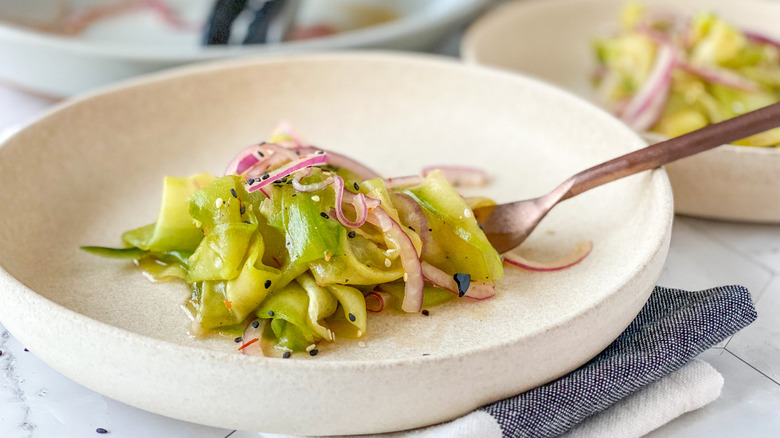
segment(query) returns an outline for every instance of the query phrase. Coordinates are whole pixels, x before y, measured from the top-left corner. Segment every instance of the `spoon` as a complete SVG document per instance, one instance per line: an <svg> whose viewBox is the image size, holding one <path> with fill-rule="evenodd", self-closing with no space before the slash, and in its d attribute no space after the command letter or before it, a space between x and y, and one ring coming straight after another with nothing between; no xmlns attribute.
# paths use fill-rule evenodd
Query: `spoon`
<svg viewBox="0 0 780 438"><path fill-rule="evenodd" d="M551 209L560 202L606 183L647 170L657 168L665 164L780 126L780 101L758 110L753 111L647 147L600 164L576 174L566 180L546 195L537 198L486 207L481 207L474 210L475 217L482 226L489 241L499 253L509 251L522 243Z"/></svg>

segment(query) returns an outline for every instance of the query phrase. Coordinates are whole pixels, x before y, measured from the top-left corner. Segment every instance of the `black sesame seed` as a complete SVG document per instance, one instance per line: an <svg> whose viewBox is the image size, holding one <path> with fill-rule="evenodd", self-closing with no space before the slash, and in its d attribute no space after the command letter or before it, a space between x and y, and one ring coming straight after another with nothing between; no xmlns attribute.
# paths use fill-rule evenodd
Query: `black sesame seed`
<svg viewBox="0 0 780 438"><path fill-rule="evenodd" d="M352 238L356 237L356 233L355 231L351 231L348 233L348 237L351 238Z"/></svg>
<svg viewBox="0 0 780 438"><path fill-rule="evenodd" d="M411 226L408 226L409 229L413 231L417 231Z"/></svg>
<svg viewBox="0 0 780 438"><path fill-rule="evenodd" d="M295 193L290 196L293 197L297 196L297 193Z"/></svg>
<svg viewBox="0 0 780 438"><path fill-rule="evenodd" d="M236 337L234 340L235 343L239 343L243 341L243 338L241 337Z"/></svg>
<svg viewBox="0 0 780 438"><path fill-rule="evenodd" d="M104 428L100 427L102 428L98 428L94 431L99 434L107 434L108 432L108 430Z"/></svg>
<svg viewBox="0 0 780 438"><path fill-rule="evenodd" d="M231 195L235 198L237 198L238 197L236 192L234 188L231 188L230 191Z"/></svg>
<svg viewBox="0 0 780 438"><path fill-rule="evenodd" d="M471 279L469 274L460 273L456 273L453 277L458 287L459 297L463 297L468 289L469 288Z"/></svg>
<svg viewBox="0 0 780 438"><path fill-rule="evenodd" d="M271 176L267 173L263 173L262 178L262 180L266 180Z"/></svg>
<svg viewBox="0 0 780 438"><path fill-rule="evenodd" d="M353 186L356 191L359 191L360 189L359 183L355 182L354 181Z"/></svg>
<svg viewBox="0 0 780 438"><path fill-rule="evenodd" d="M429 311L427 309L423 309L421 313L425 316L429 316Z"/></svg>
<svg viewBox="0 0 780 438"><path fill-rule="evenodd" d="M316 356L318 354L318 350L316 349L314 349L309 352L310 356Z"/></svg>
<svg viewBox="0 0 780 438"><path fill-rule="evenodd" d="M266 280L264 284L264 285L266 289L270 288L271 284L272 284L271 280Z"/></svg>
<svg viewBox="0 0 780 438"><path fill-rule="evenodd" d="M349 319L351 322L355 322L356 320L356 318L354 314L350 313L348 315Z"/></svg>
<svg viewBox="0 0 780 438"><path fill-rule="evenodd" d="M287 359L291 357L291 353L288 351L284 352L284 353L282 357L285 359Z"/></svg>
<svg viewBox="0 0 780 438"><path fill-rule="evenodd" d="M421 356L428 356L431 354L427 353L425 353Z"/></svg>
<svg viewBox="0 0 780 438"><path fill-rule="evenodd" d="M29 352L29 349L28 348L24 348L25 353L26 352Z"/></svg>
<svg viewBox="0 0 780 438"><path fill-rule="evenodd" d="M319 150L314 153L317 155L323 155L325 152L323 150Z"/></svg>
<svg viewBox="0 0 780 438"><path fill-rule="evenodd" d="M1 349L0 351L0 356L4 355L3 354L3 352Z"/></svg>
<svg viewBox="0 0 780 438"><path fill-rule="evenodd" d="M275 314L273 310L269 310L268 313L269 316L273 317Z"/></svg>
<svg viewBox="0 0 780 438"><path fill-rule="evenodd" d="M263 152L259 151L257 151L257 153L259 156L259 157L263 158L264 156Z"/></svg>
<svg viewBox="0 0 780 438"><path fill-rule="evenodd" d="M252 322L252 327L256 329L259 327L259 321L256 321L256 320Z"/></svg>
<svg viewBox="0 0 780 438"><path fill-rule="evenodd" d="M241 215L245 214L246 210L246 206L245 205L241 205L240 209L240 213Z"/></svg>
<svg viewBox="0 0 780 438"><path fill-rule="evenodd" d="M251 222L245 220L245 221L242 222L246 224L251 224Z"/></svg>
<svg viewBox="0 0 780 438"><path fill-rule="evenodd" d="M330 218L326 213L322 212L320 214L324 219L328 219Z"/></svg>
<svg viewBox="0 0 780 438"><path fill-rule="evenodd" d="M432 229L430 228L427 230L430 232L432 232Z"/></svg>

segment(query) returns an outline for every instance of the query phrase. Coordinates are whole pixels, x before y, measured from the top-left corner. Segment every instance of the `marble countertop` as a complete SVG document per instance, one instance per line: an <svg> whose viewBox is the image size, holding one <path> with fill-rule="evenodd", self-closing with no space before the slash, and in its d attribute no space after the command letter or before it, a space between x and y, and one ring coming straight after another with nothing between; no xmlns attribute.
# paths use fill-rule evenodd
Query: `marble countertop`
<svg viewBox="0 0 780 438"><path fill-rule="evenodd" d="M706 407L684 415L650 434L651 437L684 437L697 436L720 437L744 436L761 437L778 436L780 429L780 317L780 236L780 225L763 225L720 222L679 216L675 219L669 254L658 284L667 287L695 290L730 284L744 285L751 291L759 316L753 324L700 356L724 376L725 383L721 397ZM213 428L175 420L140 410L95 393L61 375L24 348L4 327L0 327L0 438L70 437L101 436L97 431L102 428L112 437L136 437L241 438L262 436L256 433ZM53 104L53 99L20 92L0 84L0 139L13 127L25 122ZM446 54L457 53L457 38L445 42L437 51Z"/></svg>

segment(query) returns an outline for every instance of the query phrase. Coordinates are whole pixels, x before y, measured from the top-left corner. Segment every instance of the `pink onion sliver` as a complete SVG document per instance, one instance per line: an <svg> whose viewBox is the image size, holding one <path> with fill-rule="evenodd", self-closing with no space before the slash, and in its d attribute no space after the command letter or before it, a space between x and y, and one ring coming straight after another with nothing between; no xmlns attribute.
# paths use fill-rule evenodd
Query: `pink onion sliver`
<svg viewBox="0 0 780 438"><path fill-rule="evenodd" d="M700 66L684 61L680 61L679 66L686 71L710 82L728 87L750 92L760 89L759 85L755 82L732 71L720 68L709 66L708 67Z"/></svg>
<svg viewBox="0 0 780 438"><path fill-rule="evenodd" d="M488 180L487 174L483 169L467 166L462 166L448 165L446 166L430 166L423 169L423 176L427 176L431 172L438 169L449 183L455 186L477 187L481 187L487 184Z"/></svg>
<svg viewBox="0 0 780 438"><path fill-rule="evenodd" d="M453 277L443 271L424 261L421 263L424 279L435 285L445 289L459 295L458 287ZM495 288L494 283L488 282L475 282L471 281L468 289L463 296L475 299L486 299L495 295Z"/></svg>
<svg viewBox="0 0 780 438"><path fill-rule="evenodd" d="M753 42L767 44L775 46L780 51L780 42L764 35L749 31L743 31L743 35L749 40Z"/></svg>
<svg viewBox="0 0 780 438"><path fill-rule="evenodd" d="M292 124L286 121L281 121L276 124L272 130L272 132L280 131L288 135L298 147L303 146L303 142L302 142L301 138L297 132L293 127Z"/></svg>
<svg viewBox="0 0 780 438"><path fill-rule="evenodd" d="M592 241L583 241L576 244L572 252L555 260L547 262L542 262L528 259L513 251L508 252L504 254L504 260L508 263L521 268L531 271L546 272L562 270L574 266L586 258L592 250L593 246Z"/></svg>
<svg viewBox="0 0 780 438"><path fill-rule="evenodd" d="M421 265L415 248L411 240L398 223L394 220L381 208L377 208L370 211L368 218L369 222L377 226L398 244L402 266L405 272L405 291L402 305L401 307L403 311L411 313L421 312L422 307L424 282Z"/></svg>
<svg viewBox="0 0 780 438"><path fill-rule="evenodd" d="M288 176L293 173L304 168L317 165L323 165L328 163L328 154L320 154L310 155L302 158L296 162L291 163L283 167L278 169L266 179L252 183L246 190L250 192L253 192L271 184L278 179Z"/></svg>
<svg viewBox="0 0 780 438"><path fill-rule="evenodd" d="M334 177L333 185L335 192L335 203L336 215L338 219L344 226L351 227L360 227L365 223L368 215L368 207L367 207L365 195L359 194L351 197L351 202L356 211L356 221L351 221L347 219L343 212L342 201L343 203L345 191L343 179L337 175Z"/></svg>
<svg viewBox="0 0 780 438"><path fill-rule="evenodd" d="M376 178L382 178L379 174L363 164L353 159L341 154L329 151L326 151L330 157L329 165L337 167L342 167L350 171L360 178L363 181Z"/></svg>
<svg viewBox="0 0 780 438"><path fill-rule="evenodd" d="M294 189L300 192L314 192L323 190L335 182L333 177L329 177L322 181L314 183L308 184L301 184L300 180L310 175L312 169L310 166L304 173L297 175L293 178L292 183Z"/></svg>
<svg viewBox="0 0 780 438"><path fill-rule="evenodd" d="M667 45L660 45L656 57L656 61L646 81L640 89L629 102L621 118L626 123L633 127L634 122L646 111L652 106L653 99L658 94L664 91L671 80L671 75L676 63L676 56L674 50Z"/></svg>
<svg viewBox="0 0 780 438"><path fill-rule="evenodd" d="M423 183L424 181L423 177L418 175L409 175L411 176L406 176L389 178L384 181L386 188L390 189L394 188L398 188L409 187L419 185Z"/></svg>
<svg viewBox="0 0 780 438"><path fill-rule="evenodd" d="M429 225L427 217L418 202L408 195L403 193L392 193L392 199L393 203L397 208L402 220L407 226L411 226L414 231L419 235L423 246L423 248L430 239L430 231L428 231Z"/></svg>
<svg viewBox="0 0 780 438"><path fill-rule="evenodd" d="M226 168L224 175L242 174L251 167L259 162L260 158L257 154L260 150L260 145L253 145L244 149L236 155Z"/></svg>
<svg viewBox="0 0 780 438"><path fill-rule="evenodd" d="M263 356L264 354L262 348L262 335L267 319L254 319L247 323L247 326L243 333L241 350L242 354L247 355ZM258 328L253 327L254 321L258 321ZM257 338L257 342L253 340Z"/></svg>
<svg viewBox="0 0 780 438"><path fill-rule="evenodd" d="M365 299L366 303L366 310L376 313L380 312L384 309L385 305L385 299L383 295L386 295L386 293L382 292L373 291L366 295Z"/></svg>
<svg viewBox="0 0 780 438"><path fill-rule="evenodd" d="M669 97L671 85L671 81L669 81L662 88L652 99L646 110L635 119L631 126L635 130L642 132L649 130L660 119Z"/></svg>

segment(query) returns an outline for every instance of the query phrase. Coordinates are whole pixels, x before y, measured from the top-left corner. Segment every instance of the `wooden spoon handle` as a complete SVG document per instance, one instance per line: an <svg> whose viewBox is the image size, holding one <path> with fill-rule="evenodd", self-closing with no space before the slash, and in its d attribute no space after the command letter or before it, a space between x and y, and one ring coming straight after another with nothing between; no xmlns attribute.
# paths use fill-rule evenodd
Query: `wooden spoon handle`
<svg viewBox="0 0 780 438"><path fill-rule="evenodd" d="M780 126L780 102L768 106L703 128L647 147L603 163L572 176L573 184L563 199L567 199L600 185L672 162L718 146L732 142Z"/></svg>

